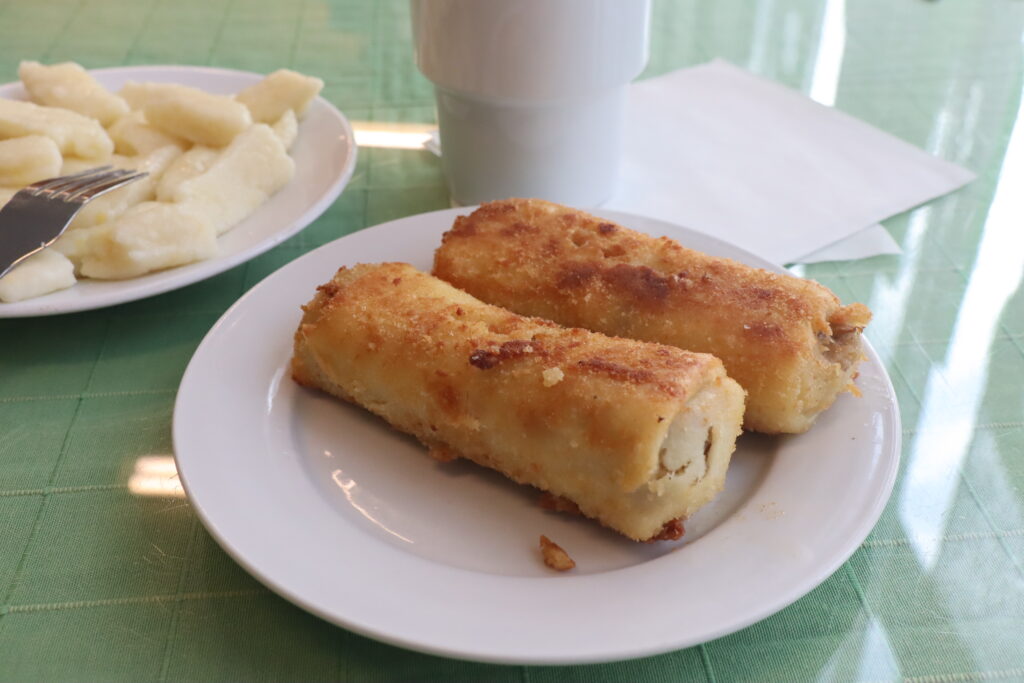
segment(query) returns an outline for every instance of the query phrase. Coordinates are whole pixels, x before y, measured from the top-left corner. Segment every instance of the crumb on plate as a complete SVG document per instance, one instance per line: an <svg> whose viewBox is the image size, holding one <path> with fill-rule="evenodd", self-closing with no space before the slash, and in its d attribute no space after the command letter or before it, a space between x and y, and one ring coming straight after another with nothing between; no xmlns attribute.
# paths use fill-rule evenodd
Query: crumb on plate
<svg viewBox="0 0 1024 683"><path fill-rule="evenodd" d="M545 535L541 535L539 541L541 551L543 559L545 565L554 570L562 572L573 569L576 565L573 559L560 546L549 539Z"/></svg>

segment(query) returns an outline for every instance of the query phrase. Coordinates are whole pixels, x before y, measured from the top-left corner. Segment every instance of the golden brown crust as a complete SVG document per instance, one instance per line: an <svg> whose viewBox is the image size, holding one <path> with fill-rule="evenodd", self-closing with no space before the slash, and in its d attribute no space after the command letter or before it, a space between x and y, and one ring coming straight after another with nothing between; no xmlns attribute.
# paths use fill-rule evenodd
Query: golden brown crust
<svg viewBox="0 0 1024 683"><path fill-rule="evenodd" d="M749 391L745 427L764 432L797 432L806 430L818 413L832 403L837 393L850 386L863 329L870 319L870 311L861 304L843 306L832 292L816 282L758 269L691 250L666 237L650 237L583 212L539 200L511 199L485 204L469 216L458 218L435 254L434 274L487 302L568 325L715 354L724 360L728 373ZM844 351L827 356L830 348L840 346Z"/></svg>
<svg viewBox="0 0 1024 683"><path fill-rule="evenodd" d="M340 269L306 306L296 336L291 373L300 384L321 389L373 411L398 429L416 436L439 461L461 457L498 470L513 479L572 500L583 513L639 541L655 536L668 519L689 515L719 490L742 415L742 390L726 377L720 361L712 356L561 327L547 321L523 317L484 303L406 264L379 264ZM703 481L690 481L661 467L661 451L673 423L683 416L699 427L700 444L715 419L718 455L696 454L709 471ZM723 404L722 415L703 417L702 411Z"/></svg>

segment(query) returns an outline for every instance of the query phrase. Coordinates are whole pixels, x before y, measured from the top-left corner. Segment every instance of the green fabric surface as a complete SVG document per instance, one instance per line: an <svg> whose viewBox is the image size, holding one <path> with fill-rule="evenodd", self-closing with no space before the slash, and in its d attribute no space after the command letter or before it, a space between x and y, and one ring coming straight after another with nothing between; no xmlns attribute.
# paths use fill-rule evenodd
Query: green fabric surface
<svg viewBox="0 0 1024 683"><path fill-rule="evenodd" d="M820 82L827 40L841 40L834 105L880 128L977 172L978 180L955 193L885 222L905 254L797 268L850 300L864 301L877 313L868 334L885 363L900 399L905 446L895 493L878 525L850 560L813 592L759 624L696 648L615 664L562 667L492 666L428 656L377 643L322 621L269 592L218 548L183 497L135 496L127 483L143 457L169 455L173 401L183 371L196 346L224 310L254 284L301 254L338 237L380 222L449 206L438 159L423 151L365 148L345 193L313 225L280 246L219 276L155 298L92 312L38 319L0 320L0 681L464 680L469 681L915 681L1024 680L1024 292L1007 250L1024 249L1023 176L1007 173L1024 162L1024 124L1021 120L1023 3L1014 0L763 0L655 1L650 76L718 56L807 93ZM286 66L324 78L324 95L355 121L431 123L434 119L432 87L413 67L407 0L272 2L268 0L0 0L0 83L15 79L19 60L77 61L90 68L132 64L206 64L265 72Z"/></svg>

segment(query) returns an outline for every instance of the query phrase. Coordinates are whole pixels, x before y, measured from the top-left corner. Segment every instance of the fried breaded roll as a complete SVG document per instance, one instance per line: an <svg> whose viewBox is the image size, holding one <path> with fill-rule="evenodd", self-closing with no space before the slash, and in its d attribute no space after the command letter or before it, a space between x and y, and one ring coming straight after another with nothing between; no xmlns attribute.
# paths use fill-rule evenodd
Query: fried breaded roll
<svg viewBox="0 0 1024 683"><path fill-rule="evenodd" d="M408 265L393 263L341 268L331 282L319 287L296 332L292 372L295 381L348 400L382 417L395 428L415 436L441 461L460 456L575 503L582 513L637 541L670 537L680 518L686 518L721 490L743 413L743 392L714 357L660 345L613 338L580 329L566 329L547 321L523 317L484 303Z"/></svg>
<svg viewBox="0 0 1024 683"><path fill-rule="evenodd" d="M666 237L655 238L570 208L539 200L512 199L487 203L469 216L458 218L434 256L434 274L484 301L518 312L612 335L666 344L693 351L714 354L724 362L727 373L748 391L744 428L767 433L801 433L845 390L856 391L852 381L862 356L861 334L871 315L864 304L843 305L829 289L815 282L758 269L691 250Z"/></svg>

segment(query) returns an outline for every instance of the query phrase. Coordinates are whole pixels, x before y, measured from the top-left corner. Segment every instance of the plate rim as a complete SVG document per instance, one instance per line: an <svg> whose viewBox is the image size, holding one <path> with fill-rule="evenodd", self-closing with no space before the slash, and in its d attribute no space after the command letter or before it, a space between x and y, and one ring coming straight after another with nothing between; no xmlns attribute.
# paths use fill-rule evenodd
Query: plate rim
<svg viewBox="0 0 1024 683"><path fill-rule="evenodd" d="M321 216L337 199L351 181L358 159L358 148L351 122L335 105L320 94L313 99L340 127L343 136L347 141L347 151L342 171L320 197L302 211L286 230L279 230L268 237L246 248L225 257L216 257L186 265L202 266L196 271L151 282L144 280L150 273L118 282L131 283L124 292L108 293L97 300L81 299L48 306L45 301L49 294L16 302L0 304L0 319L11 319L62 315L106 308L156 296L207 280L259 256L299 233ZM244 70L200 65L174 64L153 64L104 67L86 70L92 75L150 72L164 70L211 74L221 77L260 79L267 75ZM24 87L20 80L0 84L0 97L12 90ZM151 274L173 273L178 267L159 271ZM259 213L260 207L250 217ZM49 293L58 294L65 290Z"/></svg>
<svg viewBox="0 0 1024 683"><path fill-rule="evenodd" d="M461 648L456 645L441 646L424 643L346 619L305 598L289 586L267 575L255 564L224 534L201 501L196 499L178 448L183 439L179 417L185 410L181 407L188 399L186 388L196 358L215 342L220 329L248 305L249 298L258 296L263 288L273 286L273 281L285 269L298 268L301 262L318 252L338 249L338 243L368 230L383 230L395 223L423 218L461 215L477 207L468 206L415 214L367 227L336 239L306 253L270 274L236 301L211 328L197 348L183 376L174 405L173 430L174 455L180 481L189 500L206 529L227 554L270 591L326 621L366 637L414 651L461 660L506 665L563 665L608 663L656 655L696 646L736 632L759 622L789 606L819 586L841 568L858 549L877 524L891 497L898 474L902 451L902 427L898 401L891 379L881 359L867 338L863 338L868 362L874 364L883 383L886 402L883 412L891 421L892 439L879 449L886 455L881 484L872 494L870 509L861 509L856 531L849 534L842 545L843 550L829 555L829 561L815 565L815 571L794 584L788 591L774 595L759 607L702 636L698 640L651 643L647 646L587 655L552 656L510 656ZM597 209L594 213L627 225L634 218L657 223L680 233L695 233L734 252L734 256L753 261L760 267L787 274L786 269L738 246L715 237L662 219L617 211ZM452 567L453 572L468 571Z"/></svg>

